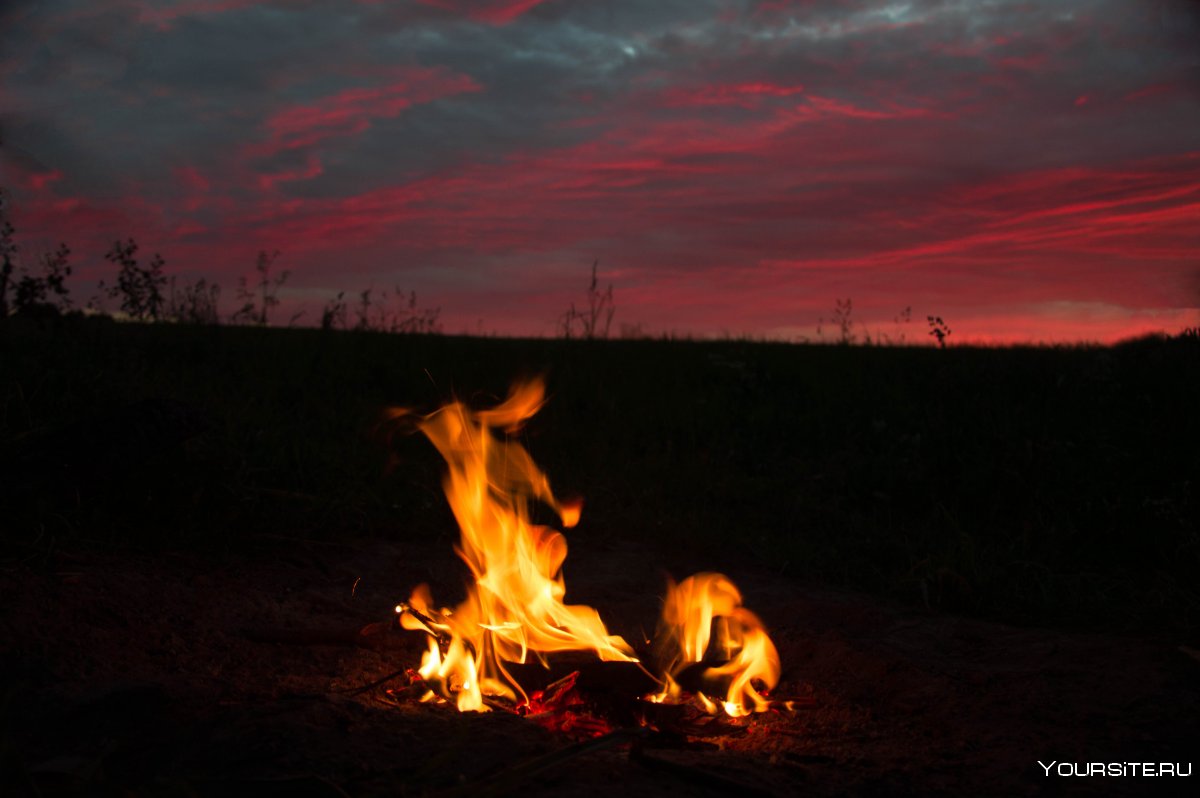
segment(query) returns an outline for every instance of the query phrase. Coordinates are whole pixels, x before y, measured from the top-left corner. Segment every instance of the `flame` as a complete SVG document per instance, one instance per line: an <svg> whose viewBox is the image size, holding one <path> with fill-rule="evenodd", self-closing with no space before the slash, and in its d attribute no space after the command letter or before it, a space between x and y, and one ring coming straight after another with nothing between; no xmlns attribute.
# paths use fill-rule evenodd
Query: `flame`
<svg viewBox="0 0 1200 798"><path fill-rule="evenodd" d="M474 576L465 601L452 611L434 608L427 586L418 586L407 604L398 606L404 628L424 630L431 638L419 672L432 689L464 711L487 711L484 696L500 697L517 704L528 697L506 670L504 663L526 663L531 656L545 662L546 653L591 650L602 660L636 661L631 648L621 637L609 634L595 609L564 604L565 586L560 572L568 550L564 537L552 529L529 522L528 501L536 498L555 510L568 528L579 520L581 506L557 501L545 476L518 442L497 437L494 430L514 432L544 404L544 386L540 380L514 386L507 400L491 410L475 412L456 401L419 420L417 426L445 458L448 468L443 487L462 533L456 550Z"/></svg>
<svg viewBox="0 0 1200 798"><path fill-rule="evenodd" d="M725 698L718 703L726 714L736 717L770 708L764 691L775 686L779 680L780 664L776 649L758 617L742 605L742 596L730 579L719 573L701 573L669 586L657 637L666 671L664 691L650 698L654 701L676 703L686 700L687 692L677 681L683 672L705 662L714 663L700 670L700 687L695 691L698 704L712 715L717 713L719 705L712 700L713 691L723 689Z"/></svg>
<svg viewBox="0 0 1200 798"><path fill-rule="evenodd" d="M462 711L488 711L488 698L500 698L514 705L529 704L529 697L505 668L505 663L525 663L532 657L545 664L548 653L592 650L601 660L637 662L632 649L620 636L610 635L595 608L564 604L565 586L561 571L567 552L566 540L558 531L529 522L528 505L535 498L556 511L564 527L573 527L580 519L581 503L556 500L547 479L521 444L495 432L513 433L544 405L544 386L540 379L514 385L506 401L489 410L475 411L456 401L415 422L443 456L449 468L442 484L462 534L456 551L472 573L466 599L455 609L436 608L427 585L417 586L407 603L396 606L403 628L425 632L430 638L418 672L429 688L423 700L450 700ZM738 716L765 710L769 705L760 687L771 688L779 681L778 655L757 616L741 606L741 595L731 581L720 574L699 574L670 587L657 640L665 668L662 691L645 699L676 704L694 698L707 711ZM698 663L712 663L703 670L700 689L685 690L675 679ZM415 418L409 410L396 409L391 418Z"/></svg>

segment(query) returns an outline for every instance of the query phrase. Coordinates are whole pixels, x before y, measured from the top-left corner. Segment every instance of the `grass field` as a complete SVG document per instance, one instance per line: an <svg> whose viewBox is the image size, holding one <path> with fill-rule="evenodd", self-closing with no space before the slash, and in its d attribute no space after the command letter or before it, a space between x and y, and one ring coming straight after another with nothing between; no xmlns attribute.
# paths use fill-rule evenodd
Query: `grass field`
<svg viewBox="0 0 1200 798"><path fill-rule="evenodd" d="M559 492L585 497L584 521L570 536L602 535L614 540L655 538L723 558L761 562L786 575L840 584L937 608L1024 623L1144 631L1194 637L1200 622L1200 413L1200 346L1195 338L1149 339L1114 347L984 349L822 346L745 342L520 340L228 327L118 324L102 319L64 319L45 326L12 323L0 340L0 449L4 558L36 567L54 550L90 547L111 550L244 550L262 536L344 540L365 536L439 535L452 542L457 533L440 493L440 462L429 443L413 436L387 445L374 430L381 409L392 404L431 410L453 395L483 405L503 395L515 376L540 372L548 378L550 403L521 434Z"/></svg>

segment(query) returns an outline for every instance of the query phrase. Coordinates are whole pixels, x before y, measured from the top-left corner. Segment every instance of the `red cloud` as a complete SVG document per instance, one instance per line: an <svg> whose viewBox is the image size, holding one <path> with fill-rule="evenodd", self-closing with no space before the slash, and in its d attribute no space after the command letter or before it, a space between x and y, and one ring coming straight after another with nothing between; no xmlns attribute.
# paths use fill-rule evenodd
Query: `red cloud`
<svg viewBox="0 0 1200 798"><path fill-rule="evenodd" d="M749 107L764 98L772 98L785 97L803 93L804 87L800 85L779 85L766 82L748 82L735 84L718 84L693 88L677 88L669 89L663 93L663 103L669 107L696 107L730 105Z"/></svg>
<svg viewBox="0 0 1200 798"><path fill-rule="evenodd" d="M191 191L196 192L206 192L210 190L211 184L209 180L194 166L187 165L185 166L177 167L174 171L176 178L182 186Z"/></svg>
<svg viewBox="0 0 1200 798"><path fill-rule="evenodd" d="M216 15L257 5L266 5L262 0L185 0L185 2L164 6L143 6L138 12L138 21L143 24L153 25L161 30L170 29L176 20L181 18Z"/></svg>
<svg viewBox="0 0 1200 798"><path fill-rule="evenodd" d="M29 188L35 191L41 191L46 188L49 184L62 180L64 174L58 169L47 172L34 172L29 174L26 181Z"/></svg>
<svg viewBox="0 0 1200 798"><path fill-rule="evenodd" d="M262 156L315 145L327 139L356 135L370 127L372 120L396 117L409 107L460 93L480 91L481 87L468 76L451 73L444 70L414 68L402 79L384 86L350 88L307 104L293 105L277 112L267 119L265 127L270 135L270 141L249 148L247 155Z"/></svg>
<svg viewBox="0 0 1200 798"><path fill-rule="evenodd" d="M262 174L258 176L259 187L264 190L271 190L277 183L284 182L305 180L320 176L323 172L323 168L319 159L311 155L306 160L305 165L294 169Z"/></svg>
<svg viewBox="0 0 1200 798"><path fill-rule="evenodd" d="M506 25L548 0L419 0L422 4L447 10L468 16L475 20L497 25Z"/></svg>

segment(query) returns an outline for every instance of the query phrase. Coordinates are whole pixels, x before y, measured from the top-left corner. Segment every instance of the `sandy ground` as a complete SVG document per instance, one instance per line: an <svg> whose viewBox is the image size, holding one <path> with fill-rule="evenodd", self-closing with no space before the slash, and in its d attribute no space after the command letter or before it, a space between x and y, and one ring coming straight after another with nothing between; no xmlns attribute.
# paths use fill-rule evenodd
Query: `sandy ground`
<svg viewBox="0 0 1200 798"><path fill-rule="evenodd" d="M812 696L813 707L741 720L730 733L653 748L624 741L578 754L572 740L512 714L459 714L448 707L390 700L380 688L354 693L350 690L418 661L422 640L397 634L384 652L347 645L363 625L390 619L392 606L420 582L430 582L438 599L451 604L461 591L461 570L446 541L348 546L263 537L258 549L232 557L58 554L49 561L4 560L0 576L0 660L6 693L1 741L6 795L255 795L368 796L381 795L891 795L1164 794L1190 791L1196 777L1048 777L1038 762L1193 762L1200 757L1200 662L1173 641L1015 628L905 608L755 570L727 569L770 628L785 667L779 695ZM718 563L685 561L688 555L591 540L574 540L566 566L569 602L596 605L612 630L633 637L653 627L668 570L678 577ZM270 642L270 633L314 632L310 641Z"/></svg>

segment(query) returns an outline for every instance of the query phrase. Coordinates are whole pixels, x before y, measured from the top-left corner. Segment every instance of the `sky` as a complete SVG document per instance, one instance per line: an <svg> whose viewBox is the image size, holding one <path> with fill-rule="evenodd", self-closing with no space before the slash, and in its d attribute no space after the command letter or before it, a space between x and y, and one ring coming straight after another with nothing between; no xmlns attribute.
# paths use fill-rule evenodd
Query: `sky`
<svg viewBox="0 0 1200 798"><path fill-rule="evenodd" d="M602 286L613 285L613 335L635 333L829 340L835 303L850 298L855 332L893 341L929 342L926 315L941 316L953 331L947 342L1102 341L1200 323L1200 3L1177 0L240 0L0 0L0 181L25 259L65 241L74 250L73 294L82 302L114 269L102 256L115 239L136 238L145 257L159 251L179 285L202 278L222 284L221 311L233 312L238 278L252 274L258 250L280 250L276 268L290 270L273 321L314 325L337 292L415 290L419 307L438 308L445 332L553 336L567 307L584 304L593 261Z"/></svg>

